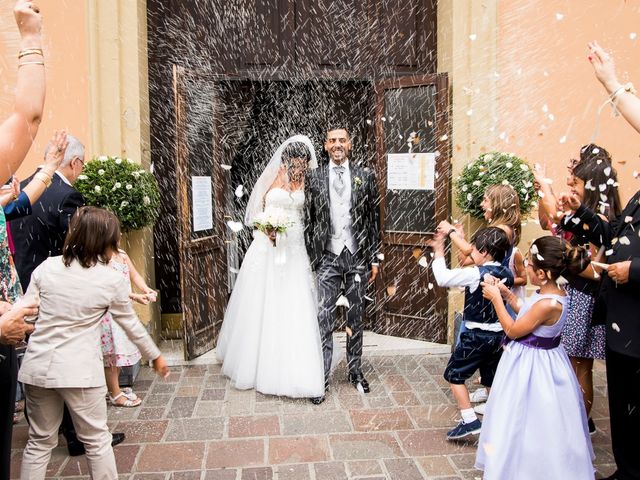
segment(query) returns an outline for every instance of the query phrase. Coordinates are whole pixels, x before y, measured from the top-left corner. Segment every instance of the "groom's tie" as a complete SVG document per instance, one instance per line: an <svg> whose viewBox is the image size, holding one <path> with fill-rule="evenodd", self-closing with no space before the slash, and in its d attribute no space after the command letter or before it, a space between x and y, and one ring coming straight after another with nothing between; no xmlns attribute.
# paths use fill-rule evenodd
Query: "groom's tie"
<svg viewBox="0 0 640 480"><path fill-rule="evenodd" d="M334 169L335 175L332 185L337 194L341 197L345 189L345 184L343 174L345 170L345 166L336 166L332 168Z"/></svg>

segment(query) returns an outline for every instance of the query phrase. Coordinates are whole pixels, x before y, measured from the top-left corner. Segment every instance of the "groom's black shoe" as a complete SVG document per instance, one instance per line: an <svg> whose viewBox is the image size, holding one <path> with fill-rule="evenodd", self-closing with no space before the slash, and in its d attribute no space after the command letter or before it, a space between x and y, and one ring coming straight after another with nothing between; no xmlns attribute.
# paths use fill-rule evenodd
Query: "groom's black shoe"
<svg viewBox="0 0 640 480"><path fill-rule="evenodd" d="M319 405L325 401L325 397L324 395L319 397L314 397L310 398L310 402L315 405Z"/></svg>
<svg viewBox="0 0 640 480"><path fill-rule="evenodd" d="M369 393L370 391L369 385L367 381L364 377L362 373L361 372L356 374L352 373L349 373L348 378L349 382L357 389L359 383L362 387L364 393Z"/></svg>

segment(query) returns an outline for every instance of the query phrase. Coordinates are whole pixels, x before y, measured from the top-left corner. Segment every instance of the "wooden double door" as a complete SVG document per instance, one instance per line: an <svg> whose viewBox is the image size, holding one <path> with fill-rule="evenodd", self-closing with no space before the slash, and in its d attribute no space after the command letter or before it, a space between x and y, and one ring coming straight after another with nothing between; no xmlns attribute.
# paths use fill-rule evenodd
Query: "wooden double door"
<svg viewBox="0 0 640 480"><path fill-rule="evenodd" d="M248 192L277 146L289 136L302 133L311 137L320 153L327 126L337 119L346 122L353 138L352 160L375 170L382 201L381 210L384 261L378 282L370 287L366 327L380 333L443 342L446 338L446 294L434 286L426 244L439 220L445 218L449 209L449 189L448 92L446 75L424 75L380 82L331 80L296 82L239 80L195 72L176 67L174 71L175 119L177 166L176 192L178 211L180 281L185 358L193 358L213 348L220 330L230 289L244 252L251 239L250 232L233 233L227 222L241 222L248 195L239 198L234 193L241 184ZM412 162L410 152L435 156L434 183L430 188L413 189L411 183L398 183L397 158ZM203 224L202 216L206 216L207 204L211 211L211 225ZM320 162L329 161L322 154Z"/></svg>

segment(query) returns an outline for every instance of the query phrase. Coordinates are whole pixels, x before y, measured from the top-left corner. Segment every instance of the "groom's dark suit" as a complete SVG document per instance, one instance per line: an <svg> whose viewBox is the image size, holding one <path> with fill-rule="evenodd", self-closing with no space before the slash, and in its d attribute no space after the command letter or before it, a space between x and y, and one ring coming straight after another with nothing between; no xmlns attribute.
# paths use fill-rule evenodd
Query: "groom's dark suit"
<svg viewBox="0 0 640 480"><path fill-rule="evenodd" d="M331 174L329 164L307 173L305 184L305 241L312 268L317 273L320 301L318 317L322 341L325 375L325 384L328 384L333 349L332 334L335 322L336 302L340 294L340 286L344 281L345 293L350 305L347 314L347 325L351 331L351 336L347 338L347 356L349 372L352 376L361 376L361 361L363 341L362 321L364 297L372 263L376 264L380 246L379 205L380 199L373 171L353 165L348 165L344 177L349 179L341 196L331 190ZM347 235L342 237L346 242L342 248L339 239L341 232L334 232L336 224L344 225Z"/></svg>

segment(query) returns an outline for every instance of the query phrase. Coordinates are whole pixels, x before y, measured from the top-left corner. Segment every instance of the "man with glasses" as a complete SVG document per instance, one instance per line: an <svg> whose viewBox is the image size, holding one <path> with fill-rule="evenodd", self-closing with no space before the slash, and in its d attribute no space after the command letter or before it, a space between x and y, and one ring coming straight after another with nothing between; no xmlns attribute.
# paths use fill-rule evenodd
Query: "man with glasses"
<svg viewBox="0 0 640 480"><path fill-rule="evenodd" d="M27 290L33 270L50 256L61 256L64 242L69 226L70 219L78 208L84 205L84 198L73 186L84 168L85 147L74 135L67 134L68 144L59 167L52 177L39 169L33 176L28 178L21 183L22 188L34 178L46 183L47 188L37 201L32 206L30 215L11 221L10 228L15 248L14 260L23 291ZM60 432L66 437L69 454L73 456L84 454L84 446L77 438L66 406ZM124 441L124 433L113 433L112 446ZM45 158L50 148L56 148L49 144L45 152Z"/></svg>

